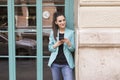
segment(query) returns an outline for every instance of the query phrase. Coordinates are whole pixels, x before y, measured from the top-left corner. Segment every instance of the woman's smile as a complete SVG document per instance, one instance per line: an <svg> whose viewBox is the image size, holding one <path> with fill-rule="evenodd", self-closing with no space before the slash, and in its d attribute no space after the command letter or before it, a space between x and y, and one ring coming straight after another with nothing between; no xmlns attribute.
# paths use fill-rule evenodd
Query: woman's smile
<svg viewBox="0 0 120 80"><path fill-rule="evenodd" d="M66 23L65 17L61 15L62 16L57 17L57 21L55 22L58 26L58 27L63 29L64 27L65 29Z"/></svg>

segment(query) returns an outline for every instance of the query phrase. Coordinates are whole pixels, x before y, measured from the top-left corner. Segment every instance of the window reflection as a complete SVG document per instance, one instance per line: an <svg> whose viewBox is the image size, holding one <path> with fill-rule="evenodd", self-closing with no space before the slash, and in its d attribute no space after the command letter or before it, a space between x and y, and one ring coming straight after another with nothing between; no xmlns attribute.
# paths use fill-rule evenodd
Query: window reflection
<svg viewBox="0 0 120 80"><path fill-rule="evenodd" d="M19 40L28 39L32 39L36 41L36 6L26 6L29 4L35 4L36 2L36 0L15 0L15 4L20 4L25 6L15 6L15 27L17 31L16 36L15 36L17 43ZM42 17L43 31L42 29L43 33L43 52L44 56L49 56L50 54L50 52L48 50L49 35L52 28L50 27L52 27L52 23L53 13L56 11L64 13L64 6L55 6L58 5L64 5L64 0L43 0L43 8L42 9L43 13L41 17ZM7 11L7 7L5 7L1 6L0 9L1 13L0 14L0 30L8 30L8 24L7 20L8 22ZM21 51L25 51L23 50L16 50L16 55L18 55L18 52ZM3 2L8 2L4 0L0 0L0 2L5 3ZM21 29L23 29L23 32L21 33L18 31ZM8 42L6 43L7 47L6 49L8 49ZM52 6L44 6L45 5L54 5ZM18 46L16 43L16 47L18 48ZM9 50L5 50L7 51ZM8 52L4 52L6 53ZM18 34L20 35L17 35ZM35 54L36 56L36 53Z"/></svg>
<svg viewBox="0 0 120 80"><path fill-rule="evenodd" d="M15 0L15 4L17 5L25 3L26 4L36 4L36 0Z"/></svg>
<svg viewBox="0 0 120 80"><path fill-rule="evenodd" d="M52 80L52 74L49 67L48 66L48 59L44 59L43 62L43 80L48 80ZM48 79L48 78L49 78L50 79Z"/></svg>
<svg viewBox="0 0 120 80"><path fill-rule="evenodd" d="M1 72L0 76L0 80L9 80L9 68L8 63L9 65L8 60L7 58L0 58L0 74Z"/></svg>
<svg viewBox="0 0 120 80"><path fill-rule="evenodd" d="M0 0L0 5L6 5L7 4L7 0Z"/></svg>
<svg viewBox="0 0 120 80"><path fill-rule="evenodd" d="M27 4L30 3L34 3L37 1L35 0L15 0L16 3L21 3L21 4L26 6L19 7L15 7L15 17L16 27L20 28L18 27L27 28L28 26L31 27L36 26L36 7L28 7ZM43 19L43 26L48 26L52 25L50 24L52 20L52 14L56 11L63 12L64 14L64 6L55 6L51 7L43 7L43 14L45 10L46 11L50 12L50 16L49 19ZM6 28L8 25L7 20L8 22L7 13L7 7L0 7L0 12L1 10L0 15L0 29L2 28L3 30L8 28ZM50 4L55 5L60 4L64 4L64 0L43 0L43 5L45 4L49 5ZM8 1L3 0L0 0L1 5L2 4Z"/></svg>
<svg viewBox="0 0 120 80"><path fill-rule="evenodd" d="M51 27L52 23L53 15L54 12L56 12L56 7L55 6L51 7L50 6L48 7L43 7L43 16L42 14L43 20L43 27Z"/></svg>
<svg viewBox="0 0 120 80"><path fill-rule="evenodd" d="M8 34L4 32L0 32L0 55L8 55Z"/></svg>
<svg viewBox="0 0 120 80"><path fill-rule="evenodd" d="M16 28L29 28L34 27L32 28L36 27L36 7L33 7L23 6L21 7L15 7L15 18L16 24Z"/></svg>
<svg viewBox="0 0 120 80"><path fill-rule="evenodd" d="M60 12L64 14L64 6L51 6L53 7L49 6L45 6L44 8L43 6L43 13L42 18L43 16L43 27L51 27L52 25L52 21L54 12L57 12L55 11Z"/></svg>
<svg viewBox="0 0 120 80"><path fill-rule="evenodd" d="M26 58L17 58L16 61L16 76L17 80L36 80L36 75L37 77L36 72L37 74L36 67L36 59Z"/></svg>
<svg viewBox="0 0 120 80"><path fill-rule="evenodd" d="M15 7L15 18L16 26L17 28L28 27L28 14L29 16L28 12L28 8L25 6L21 6L23 7Z"/></svg>
<svg viewBox="0 0 120 80"><path fill-rule="evenodd" d="M36 7L28 7L29 16L28 19L29 26L36 26Z"/></svg>
<svg viewBox="0 0 120 80"><path fill-rule="evenodd" d="M35 37L36 33L35 35L32 33L25 33L17 32L16 35L16 55L23 56L35 56L36 54L36 42Z"/></svg>
<svg viewBox="0 0 120 80"><path fill-rule="evenodd" d="M16 40L15 43L16 56L20 55L21 56L36 56L36 36L36 6L27 6L30 4L30 5L34 4L36 5L36 0L14 0L15 2L15 17L14 15L15 21L15 26L16 30L15 35ZM43 48L43 56L49 56L50 54L50 52L48 50L49 35L52 28L52 22L53 14L56 10L57 11L64 13L64 8L64 4L65 0L43 0L43 14L41 17L43 18L42 20L43 24L42 28L43 28ZM16 59L16 66L17 80L35 80L36 78L36 61L37 60L28 58L23 59L19 58L20 59ZM0 56L3 55L8 55L8 33L6 32L0 32ZM0 30L9 30L7 29L8 27L7 6L0 6ZM2 80L9 80L5 78L8 78L8 60L4 63L5 62L1 60L3 63L0 63L0 66L4 67L0 70L1 72L0 77L2 76ZM49 79L52 79L51 74L50 76L51 73L47 65L48 59L44 59L44 64L43 62L44 70L44 80L46 80L49 76ZM7 0L0 0L0 5L7 4ZM45 5L53 5L51 6L44 6ZM63 6L55 6L57 5L63 5ZM4 74L3 71L1 71L4 70ZM29 74L32 73L32 75ZM3 66L7 66L5 67ZM6 75L7 77L5 77ZM19 6L16 6L17 5Z"/></svg>
<svg viewBox="0 0 120 80"><path fill-rule="evenodd" d="M0 30L7 30L8 23L7 20L8 20L7 15L7 7L0 7Z"/></svg>
<svg viewBox="0 0 120 80"><path fill-rule="evenodd" d="M29 4L36 4L36 0L15 0L15 4L20 4L24 3ZM64 4L65 0L43 0L43 3L48 2L48 3L52 2L58 4Z"/></svg>
<svg viewBox="0 0 120 80"><path fill-rule="evenodd" d="M43 2L51 2L59 4L64 4L65 0L43 0Z"/></svg>

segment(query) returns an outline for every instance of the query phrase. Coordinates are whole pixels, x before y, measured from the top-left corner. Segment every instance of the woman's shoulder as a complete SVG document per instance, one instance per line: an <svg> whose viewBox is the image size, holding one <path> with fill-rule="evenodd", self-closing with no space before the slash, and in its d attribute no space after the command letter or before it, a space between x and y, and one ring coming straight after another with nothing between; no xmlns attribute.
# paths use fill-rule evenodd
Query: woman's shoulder
<svg viewBox="0 0 120 80"><path fill-rule="evenodd" d="M51 28L50 33L51 34L53 34L53 30Z"/></svg>

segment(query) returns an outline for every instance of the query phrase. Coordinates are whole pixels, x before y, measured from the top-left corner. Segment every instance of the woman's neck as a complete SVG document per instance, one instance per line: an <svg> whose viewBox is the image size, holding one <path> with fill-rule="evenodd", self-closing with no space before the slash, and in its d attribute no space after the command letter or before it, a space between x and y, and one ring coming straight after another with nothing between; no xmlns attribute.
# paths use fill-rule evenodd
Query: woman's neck
<svg viewBox="0 0 120 80"><path fill-rule="evenodd" d="M59 33L64 33L65 29L59 29Z"/></svg>

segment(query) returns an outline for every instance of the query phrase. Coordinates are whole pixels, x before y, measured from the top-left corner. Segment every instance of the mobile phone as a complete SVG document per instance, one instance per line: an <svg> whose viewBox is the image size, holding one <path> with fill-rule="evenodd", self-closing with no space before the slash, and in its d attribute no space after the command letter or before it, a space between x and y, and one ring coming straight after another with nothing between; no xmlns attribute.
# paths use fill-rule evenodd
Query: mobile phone
<svg viewBox="0 0 120 80"><path fill-rule="evenodd" d="M64 37L59 37L59 41L60 40L64 39Z"/></svg>

